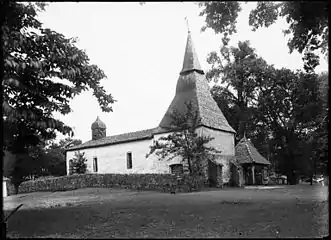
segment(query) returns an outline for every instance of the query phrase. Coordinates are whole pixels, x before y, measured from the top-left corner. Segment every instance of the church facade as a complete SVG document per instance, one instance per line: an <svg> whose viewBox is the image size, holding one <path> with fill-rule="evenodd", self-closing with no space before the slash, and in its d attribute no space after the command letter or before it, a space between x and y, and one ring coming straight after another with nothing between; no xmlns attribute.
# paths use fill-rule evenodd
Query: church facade
<svg viewBox="0 0 331 240"><path fill-rule="evenodd" d="M183 64L177 83L175 95L168 109L160 123L157 127L140 131L111 136L106 136L106 126L99 118L91 125L92 135L92 139L80 145L69 148L66 153L67 169L69 175L70 160L74 157L76 151L84 152L85 156L88 160L87 167L89 173L119 173L123 174L138 173L173 173L178 166L181 166L181 161L178 157L171 160L161 160L155 155L146 156L154 140L171 133L168 129L173 122L169 115L175 111L185 111L187 101L191 103L199 118L199 122L196 128L197 133L201 135L207 135L214 138L209 144L222 152L211 160L208 160L206 170L207 177L217 184L229 183L233 178L231 174L233 168L238 169L238 165L232 164L232 160L235 155L235 131L229 124L214 100L211 95L209 86L196 54L190 32L188 34Z"/></svg>

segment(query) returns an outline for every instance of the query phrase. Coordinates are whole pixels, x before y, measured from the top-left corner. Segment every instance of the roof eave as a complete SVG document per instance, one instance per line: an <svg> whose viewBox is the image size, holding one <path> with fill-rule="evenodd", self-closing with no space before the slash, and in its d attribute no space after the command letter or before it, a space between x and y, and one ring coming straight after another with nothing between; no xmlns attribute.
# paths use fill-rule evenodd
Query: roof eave
<svg viewBox="0 0 331 240"><path fill-rule="evenodd" d="M91 148L94 148L106 146L119 144L124 143L137 141L142 140L146 140L151 139L153 138L153 134L152 136L149 136L135 139L125 140L109 143L102 143L94 145L88 146L83 146L80 147L78 146L74 148L68 149L67 148L66 152L79 150Z"/></svg>
<svg viewBox="0 0 331 240"><path fill-rule="evenodd" d="M211 127L207 125L203 124L199 125L202 126L203 126L210 129L215 130L226 132L236 134L236 131L235 130L231 131L233 130L227 130L219 128Z"/></svg>
<svg viewBox="0 0 331 240"><path fill-rule="evenodd" d="M188 74L195 71L196 72L198 72L200 74L204 74L204 71L202 69L194 68L190 68L186 69L183 69L180 73L180 75L187 74Z"/></svg>

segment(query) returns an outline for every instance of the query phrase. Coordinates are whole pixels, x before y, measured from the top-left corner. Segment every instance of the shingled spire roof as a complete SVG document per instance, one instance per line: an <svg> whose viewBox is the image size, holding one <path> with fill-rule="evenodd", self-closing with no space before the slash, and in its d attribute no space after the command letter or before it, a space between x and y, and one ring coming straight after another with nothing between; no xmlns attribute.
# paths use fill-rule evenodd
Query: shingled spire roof
<svg viewBox="0 0 331 240"><path fill-rule="evenodd" d="M204 74L204 72L202 69L195 51L194 44L193 44L190 30L189 29L187 40L185 53L182 70L181 70L180 74L183 74L192 71L196 71L201 74Z"/></svg>
<svg viewBox="0 0 331 240"><path fill-rule="evenodd" d="M229 124L214 100L211 95L209 86L202 69L195 51L190 31L188 33L183 65L177 84L175 96L159 125L162 128L172 128L172 120L170 116L175 110L182 113L186 112L186 103L191 102L194 110L197 111L200 120L199 125L201 125L219 130L235 133L234 129Z"/></svg>

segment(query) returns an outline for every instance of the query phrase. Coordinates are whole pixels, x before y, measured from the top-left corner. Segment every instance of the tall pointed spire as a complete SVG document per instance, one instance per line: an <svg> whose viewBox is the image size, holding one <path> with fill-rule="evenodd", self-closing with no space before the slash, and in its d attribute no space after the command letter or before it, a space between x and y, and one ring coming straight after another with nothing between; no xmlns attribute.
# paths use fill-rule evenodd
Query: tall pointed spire
<svg viewBox="0 0 331 240"><path fill-rule="evenodd" d="M191 103L194 111L196 111L200 120L198 124L200 126L204 126L215 129L228 132L235 133L234 129L229 124L215 101L211 95L209 86L199 62L195 51L191 37L190 31L188 28L188 35L186 49L184 58L183 67L177 82L176 91L175 95L167 111L161 121L159 125L162 128L170 128L174 127L171 115L176 111L180 113L185 113L187 109L186 103Z"/></svg>
<svg viewBox="0 0 331 240"><path fill-rule="evenodd" d="M191 36L191 32L189 26L187 17L185 17L188 29L188 34L185 53L183 64L183 65L182 69L180 73L181 75L192 71L195 71L201 74L204 74L204 71L202 69L195 51L194 45Z"/></svg>

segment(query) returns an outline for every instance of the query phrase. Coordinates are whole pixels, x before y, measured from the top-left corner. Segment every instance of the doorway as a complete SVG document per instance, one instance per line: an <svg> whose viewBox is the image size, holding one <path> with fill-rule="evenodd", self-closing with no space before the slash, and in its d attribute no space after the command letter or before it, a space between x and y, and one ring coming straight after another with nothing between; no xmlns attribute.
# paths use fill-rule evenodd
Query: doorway
<svg viewBox="0 0 331 240"><path fill-rule="evenodd" d="M217 164L216 164L212 161L209 160L208 163L208 178L209 186L211 187L215 187L217 186L218 176L219 172L218 174L218 169L219 169Z"/></svg>

